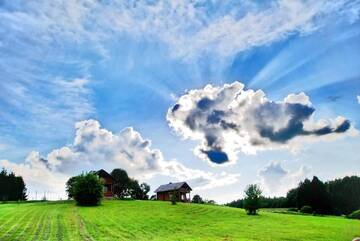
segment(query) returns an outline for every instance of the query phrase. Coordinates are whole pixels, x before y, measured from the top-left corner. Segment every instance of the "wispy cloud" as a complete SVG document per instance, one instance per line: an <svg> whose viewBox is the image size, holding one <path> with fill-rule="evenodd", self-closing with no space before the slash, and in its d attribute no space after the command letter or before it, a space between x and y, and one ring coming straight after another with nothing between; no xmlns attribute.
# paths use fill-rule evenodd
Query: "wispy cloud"
<svg viewBox="0 0 360 241"><path fill-rule="evenodd" d="M39 34L47 40L60 36L79 41L90 40L100 42L114 35L128 34L136 38L157 39L168 45L170 51L173 56L185 59L196 57L200 55L214 53L220 56L228 56L253 47L270 43L296 33L305 34L321 28L328 20L334 21L345 16L350 22L358 18L360 4L348 0L336 1L272 1L267 4L258 4L247 1L231 1L225 4L221 1L215 1L209 4L205 4L201 1L190 1L174 2L158 1L154 2L108 1L104 2L94 1L65 1L58 0L50 2L41 1L25 4L21 6L9 3L10 6L15 6L16 11L2 13L2 17L20 26L35 27L35 34ZM330 19L331 13L338 16Z"/></svg>

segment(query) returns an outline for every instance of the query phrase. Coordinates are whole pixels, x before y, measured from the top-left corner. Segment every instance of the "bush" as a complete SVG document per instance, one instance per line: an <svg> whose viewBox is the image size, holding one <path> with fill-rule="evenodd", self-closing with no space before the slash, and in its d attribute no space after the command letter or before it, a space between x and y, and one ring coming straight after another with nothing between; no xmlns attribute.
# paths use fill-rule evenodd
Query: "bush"
<svg viewBox="0 0 360 241"><path fill-rule="evenodd" d="M290 208L286 211L293 212L298 212L298 209L296 208Z"/></svg>
<svg viewBox="0 0 360 241"><path fill-rule="evenodd" d="M198 203L200 204L204 203L204 202L200 195L196 194L195 196L194 194L192 201L190 202L194 203Z"/></svg>
<svg viewBox="0 0 360 241"><path fill-rule="evenodd" d="M92 173L85 173L87 174L82 174L78 176L70 178L67 183L67 187L68 195L76 200L77 205L84 206L92 206L99 205L103 196L103 186L99 178L96 174Z"/></svg>
<svg viewBox="0 0 360 241"><path fill-rule="evenodd" d="M352 213L347 215L346 217L350 219L359 219L360 221L360 209L358 210L357 210L353 212Z"/></svg>
<svg viewBox="0 0 360 241"><path fill-rule="evenodd" d="M303 206L300 210L301 213L305 213L309 214L313 213L312 207L310 206Z"/></svg>

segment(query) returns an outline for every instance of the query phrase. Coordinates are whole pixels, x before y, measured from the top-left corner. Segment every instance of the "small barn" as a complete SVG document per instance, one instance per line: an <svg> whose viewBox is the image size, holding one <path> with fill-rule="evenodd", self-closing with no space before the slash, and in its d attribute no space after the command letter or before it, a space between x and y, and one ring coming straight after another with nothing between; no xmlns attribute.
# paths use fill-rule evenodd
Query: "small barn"
<svg viewBox="0 0 360 241"><path fill-rule="evenodd" d="M103 184L103 193L105 198L111 198L114 196L113 191L113 186L114 180L112 176L107 172L105 170L101 169L102 170L95 171L95 172L99 177Z"/></svg>
<svg viewBox="0 0 360 241"><path fill-rule="evenodd" d="M190 191L192 191L191 187L185 182L180 182L174 183L170 183L159 186L155 191L157 200L167 201L171 200L173 194L174 195L178 195L178 201L185 202L190 202L191 198L190 197Z"/></svg>

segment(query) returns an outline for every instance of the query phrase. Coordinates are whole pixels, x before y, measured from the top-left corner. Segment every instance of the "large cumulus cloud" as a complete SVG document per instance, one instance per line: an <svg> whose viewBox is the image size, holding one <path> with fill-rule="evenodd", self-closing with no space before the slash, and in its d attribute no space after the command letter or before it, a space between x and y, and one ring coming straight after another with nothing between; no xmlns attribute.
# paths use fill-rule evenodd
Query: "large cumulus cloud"
<svg viewBox="0 0 360 241"><path fill-rule="evenodd" d="M34 151L29 154L24 162L19 164L5 160L0 160L0 166L11 170L24 177L26 183L31 191L47 191L51 190L59 195L64 194L65 184L66 180L72 175L80 174L83 171L96 170L100 168L111 170L114 168L122 168L128 171L130 175L143 180L158 175L165 175L176 180L187 181L196 189L204 189L231 184L237 181L239 176L238 174L218 173L213 173L187 167L178 161L174 160L170 161L165 160L160 150L151 148L151 142L143 138L140 134L131 127L125 128L118 133L114 133L106 129L101 127L99 122L95 120L85 120L75 124L76 133L73 143L51 151L45 156L41 156L39 152Z"/></svg>
<svg viewBox="0 0 360 241"><path fill-rule="evenodd" d="M180 97L175 105L168 110L167 117L170 126L182 137L201 141L195 150L195 154L201 158L219 164L233 162L237 159L237 152L241 151L247 154L253 154L258 150L283 147L288 147L297 142L305 140L309 141L332 138L356 132L349 120L342 117L331 119L314 121L314 116L315 109L312 105L308 96L304 93L288 95L284 100L275 102L268 99L262 90L245 89L243 83L235 82L219 87L208 85L201 89L192 90Z"/></svg>

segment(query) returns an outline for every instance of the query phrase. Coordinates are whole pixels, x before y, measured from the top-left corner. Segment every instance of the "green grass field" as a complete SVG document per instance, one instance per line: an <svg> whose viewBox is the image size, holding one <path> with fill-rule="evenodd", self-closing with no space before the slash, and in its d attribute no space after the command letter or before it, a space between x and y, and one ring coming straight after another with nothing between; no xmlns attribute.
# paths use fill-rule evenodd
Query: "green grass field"
<svg viewBox="0 0 360 241"><path fill-rule="evenodd" d="M339 217L320 217L274 213L262 211L259 216L247 216L243 210L226 207L191 204L179 204L174 206L167 202L147 201L104 201L102 205L97 207L76 207L73 202L46 202L15 204L0 204L0 241L13 240L120 240L251 240L298 240L349 241L353 238L360 235L360 221L347 219Z"/></svg>

